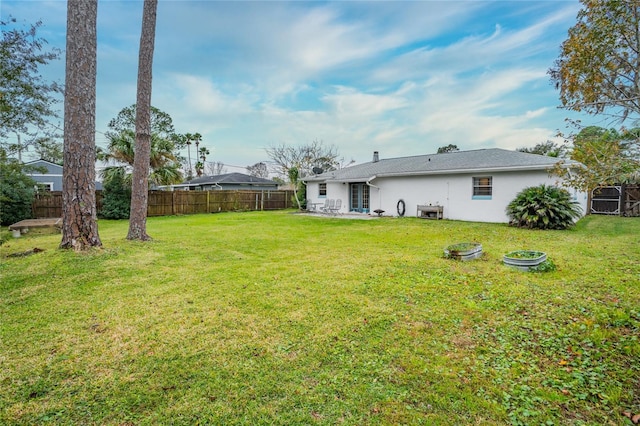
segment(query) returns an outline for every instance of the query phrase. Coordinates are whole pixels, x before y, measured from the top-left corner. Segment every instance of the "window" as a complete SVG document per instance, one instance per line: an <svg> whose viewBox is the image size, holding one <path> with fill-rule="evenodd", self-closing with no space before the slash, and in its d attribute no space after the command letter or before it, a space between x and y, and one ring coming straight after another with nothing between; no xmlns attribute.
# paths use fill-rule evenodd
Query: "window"
<svg viewBox="0 0 640 426"><path fill-rule="evenodd" d="M492 195L492 177L473 177L473 199L491 199Z"/></svg>
<svg viewBox="0 0 640 426"><path fill-rule="evenodd" d="M319 197L326 197L327 193L326 183L320 183L319 186Z"/></svg>
<svg viewBox="0 0 640 426"><path fill-rule="evenodd" d="M36 192L49 192L53 191L53 183L51 182L36 182L36 188L35 186Z"/></svg>

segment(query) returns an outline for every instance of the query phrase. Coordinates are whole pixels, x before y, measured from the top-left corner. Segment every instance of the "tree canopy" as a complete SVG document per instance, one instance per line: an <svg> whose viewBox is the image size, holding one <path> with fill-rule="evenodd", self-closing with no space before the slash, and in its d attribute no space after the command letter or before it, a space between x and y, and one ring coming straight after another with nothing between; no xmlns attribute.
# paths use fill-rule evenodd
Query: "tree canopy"
<svg viewBox="0 0 640 426"><path fill-rule="evenodd" d="M640 168L640 157L637 150L637 142L640 129L625 130L607 129L596 126L589 126L584 128L573 137L573 145L570 152L570 158L583 164L584 168L572 168L570 171L562 168L564 161L559 162L554 169L554 173L563 177L566 185L586 190L591 190L600 186L636 182Z"/></svg>
<svg viewBox="0 0 640 426"><path fill-rule="evenodd" d="M453 144L450 144L446 146L439 147L437 151L438 154L444 153L455 152L459 151L459 149L457 145Z"/></svg>
<svg viewBox="0 0 640 426"><path fill-rule="evenodd" d="M268 178L269 174L269 172L266 163L262 162L258 162L253 165L249 166L246 167L247 171L248 174L255 177L264 178Z"/></svg>
<svg viewBox="0 0 640 426"><path fill-rule="evenodd" d="M545 142L539 143L532 147L528 147L518 148L517 151L527 153L542 155L552 157L561 157L565 156L566 148L562 145L549 140L548 140Z"/></svg>
<svg viewBox="0 0 640 426"><path fill-rule="evenodd" d="M159 185L166 185L181 182L183 178L180 168L181 164L179 150L183 141L183 136L176 134L173 125L171 115L152 106L150 109L151 113L150 170L149 183ZM135 146L136 140L135 119L136 104L122 109L116 117L109 122L108 126L110 130L105 132L108 142L107 149L98 149L98 160L111 167L104 168L103 177L108 180L112 172L120 175L121 171L116 171L113 166L118 167L127 167L131 171L135 161ZM132 183L129 175L124 181L129 185Z"/></svg>
<svg viewBox="0 0 640 426"><path fill-rule="evenodd" d="M10 16L5 20L1 20L2 36L0 40L0 140L14 135L17 139L15 143L4 143L5 148L12 152L17 152L19 157L24 149L35 142L37 137L49 136L56 131L50 120L59 117L55 106L60 100L57 96L63 92L62 86L55 82L46 81L41 72L41 67L46 66L49 62L60 58L60 50L55 48L46 49L47 41L38 35L38 29L43 25L40 20L26 29L17 27L17 20Z"/></svg>
<svg viewBox="0 0 640 426"><path fill-rule="evenodd" d="M151 119L150 124L151 134L154 134L162 138L171 140L180 147L183 142L180 135L176 134L173 124L173 120L169 114L151 105L150 110ZM135 130L136 126L136 103L130 106L123 108L108 124L109 132L118 133L127 130Z"/></svg>
<svg viewBox="0 0 640 426"><path fill-rule="evenodd" d="M163 138L156 134L152 134L151 139L150 168L149 183L157 185L165 185L181 182L183 177L180 168L180 164L175 145L172 140ZM99 149L97 158L107 165L111 165L111 167L106 167L103 172L103 178L109 179L111 173L121 173L121 171L116 171L116 168L125 168L127 165L131 171L135 161L135 130L127 129L119 133L107 132L108 145L106 150ZM124 179L128 185L132 184L130 175Z"/></svg>
<svg viewBox="0 0 640 426"><path fill-rule="evenodd" d="M283 144L266 148L266 152L275 168L275 172L282 177L289 177L289 169L296 168L298 177L304 177L312 174L314 168L326 171L334 170L340 167L340 161L337 147L333 145L325 146L322 141L315 140L309 144L296 146Z"/></svg>
<svg viewBox="0 0 640 426"><path fill-rule="evenodd" d="M34 189L36 182L26 174L34 171L17 160L8 157L6 151L0 147L0 225L5 226L31 217L31 211L34 194Z"/></svg>
<svg viewBox="0 0 640 426"><path fill-rule="evenodd" d="M266 149L267 154L275 167L275 171L281 176L286 178L293 186L295 199L299 207L302 208L302 203L301 198L305 197L305 190L301 185L300 179L311 174L316 174L313 170L325 172L336 169L340 167L340 161L337 149L334 145L326 146L320 141L315 140L308 145L294 146L282 144L278 146L273 146Z"/></svg>
<svg viewBox="0 0 640 426"><path fill-rule="evenodd" d="M583 7L578 14L576 25L569 29L568 37L562 45L560 55L549 72L552 81L560 91L560 99L563 107L575 111L598 114L608 111L624 121L630 114L638 117L640 110L640 0L581 0Z"/></svg>

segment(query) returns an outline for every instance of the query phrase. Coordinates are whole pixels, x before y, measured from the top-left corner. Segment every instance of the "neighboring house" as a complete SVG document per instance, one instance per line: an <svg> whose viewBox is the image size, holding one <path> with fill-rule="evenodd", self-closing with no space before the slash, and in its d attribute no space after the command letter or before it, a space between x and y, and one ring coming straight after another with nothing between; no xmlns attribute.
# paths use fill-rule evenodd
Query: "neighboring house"
<svg viewBox="0 0 640 426"><path fill-rule="evenodd" d="M27 173L32 179L36 181L39 191L62 191L62 186L63 166L41 159L25 163L26 166L46 169L46 173L42 173L40 170ZM101 182L96 182L96 190L102 190L102 186Z"/></svg>
<svg viewBox="0 0 640 426"><path fill-rule="evenodd" d="M558 158L501 149L481 149L477 150L386 159L379 159L378 152L374 152L374 161L313 176L304 177L303 181L307 184L307 197L313 205L323 204L327 199L342 200L341 213L354 212L368 213L384 209L384 216L417 216L419 206L441 206L444 219L486 222L509 222L505 210L508 205L522 189L542 184L559 185L559 178L550 176L548 171L557 162ZM583 214L587 212L587 193L571 190L575 200L581 204ZM581 167L579 163L568 160L567 167Z"/></svg>
<svg viewBox="0 0 640 426"><path fill-rule="evenodd" d="M278 183L272 180L256 177L240 173L229 173L220 175L199 177L179 184L161 186L160 189L171 190L278 190Z"/></svg>

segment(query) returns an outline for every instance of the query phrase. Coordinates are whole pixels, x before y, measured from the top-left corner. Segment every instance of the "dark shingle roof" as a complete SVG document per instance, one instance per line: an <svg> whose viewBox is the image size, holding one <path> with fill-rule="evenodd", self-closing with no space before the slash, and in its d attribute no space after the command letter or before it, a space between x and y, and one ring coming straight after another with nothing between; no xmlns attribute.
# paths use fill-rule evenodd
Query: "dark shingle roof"
<svg viewBox="0 0 640 426"><path fill-rule="evenodd" d="M230 173L211 176L203 176L181 183L184 184L194 185L211 184L271 184L275 185L277 183L272 180L256 177L240 173Z"/></svg>
<svg viewBox="0 0 640 426"><path fill-rule="evenodd" d="M344 181L367 180L373 177L439 174L451 174L475 172L532 170L545 170L550 168L558 162L558 158L501 149L500 148L485 149L405 157L382 159L376 162L369 162L305 178L308 181ZM570 160L566 160L567 164L579 164Z"/></svg>

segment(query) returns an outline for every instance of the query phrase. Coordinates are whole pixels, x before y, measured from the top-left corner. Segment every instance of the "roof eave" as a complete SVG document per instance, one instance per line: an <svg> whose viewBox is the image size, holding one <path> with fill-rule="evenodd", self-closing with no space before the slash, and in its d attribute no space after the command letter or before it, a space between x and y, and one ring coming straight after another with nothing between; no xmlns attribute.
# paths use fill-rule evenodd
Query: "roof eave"
<svg viewBox="0 0 640 426"><path fill-rule="evenodd" d="M497 167L475 168L457 169L435 170L430 171L426 170L406 172L394 172L378 173L374 175L346 178L320 177L316 177L306 180L310 182L331 182L344 183L368 181L375 178L392 177L419 176L434 175L457 174L466 174L496 172L525 171L550 171L555 165L531 165L527 166L509 166ZM581 163L565 163L561 165L562 168L581 167Z"/></svg>

